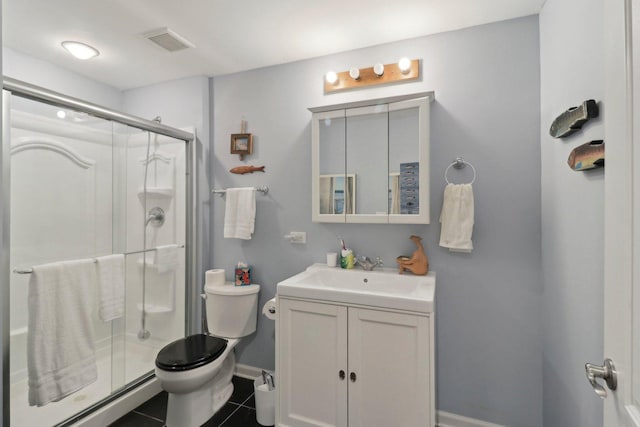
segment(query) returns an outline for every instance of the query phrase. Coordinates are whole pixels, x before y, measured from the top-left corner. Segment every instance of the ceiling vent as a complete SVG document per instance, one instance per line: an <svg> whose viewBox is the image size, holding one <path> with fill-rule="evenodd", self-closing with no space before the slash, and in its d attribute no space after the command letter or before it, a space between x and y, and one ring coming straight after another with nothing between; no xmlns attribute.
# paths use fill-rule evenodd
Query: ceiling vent
<svg viewBox="0 0 640 427"><path fill-rule="evenodd" d="M170 52L174 52L195 47L192 43L168 28L163 28L145 33L143 36L157 45Z"/></svg>

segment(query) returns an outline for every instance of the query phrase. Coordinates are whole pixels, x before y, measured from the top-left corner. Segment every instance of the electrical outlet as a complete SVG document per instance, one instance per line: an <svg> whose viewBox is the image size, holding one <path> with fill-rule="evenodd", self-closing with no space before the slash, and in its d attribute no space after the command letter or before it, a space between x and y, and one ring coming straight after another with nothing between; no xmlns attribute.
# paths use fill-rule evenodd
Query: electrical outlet
<svg viewBox="0 0 640 427"><path fill-rule="evenodd" d="M289 240L291 243L300 244L306 244L306 232L299 232L291 231L288 236Z"/></svg>

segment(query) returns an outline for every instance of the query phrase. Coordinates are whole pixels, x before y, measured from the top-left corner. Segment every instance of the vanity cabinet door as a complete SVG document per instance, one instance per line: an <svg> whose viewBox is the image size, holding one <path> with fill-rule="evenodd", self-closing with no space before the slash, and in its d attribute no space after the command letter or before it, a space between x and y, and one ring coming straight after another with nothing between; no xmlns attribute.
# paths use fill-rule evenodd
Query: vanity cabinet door
<svg viewBox="0 0 640 427"><path fill-rule="evenodd" d="M278 307L279 315L277 330L277 372L279 380L278 388L278 425L294 427L329 426L347 426L347 307L285 299L279 299ZM340 370L346 374L341 378Z"/></svg>
<svg viewBox="0 0 640 427"><path fill-rule="evenodd" d="M434 390L432 374L433 352L431 341L432 329L429 317L423 316L350 307L348 312L349 334L349 427L401 426L406 427L418 427L435 426Z"/></svg>

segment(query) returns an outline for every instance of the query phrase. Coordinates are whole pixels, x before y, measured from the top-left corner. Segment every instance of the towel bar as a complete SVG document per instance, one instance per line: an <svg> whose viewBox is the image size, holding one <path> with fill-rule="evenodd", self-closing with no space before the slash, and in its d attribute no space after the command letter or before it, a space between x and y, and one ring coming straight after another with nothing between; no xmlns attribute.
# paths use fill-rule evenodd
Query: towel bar
<svg viewBox="0 0 640 427"><path fill-rule="evenodd" d="M19 274L30 274L34 273L32 268L19 269L21 268L14 268L12 273ZM142 250L127 252L123 253L124 256L129 255L147 252L154 251L158 249L156 248L152 248L150 249ZM185 245L179 245L176 247L180 248L184 248ZM93 262L97 262L96 258Z"/></svg>
<svg viewBox="0 0 640 427"><path fill-rule="evenodd" d="M269 192L269 187L265 185L263 186L261 186L255 187L255 191L262 192L264 196L265 195ZM212 193L216 193L222 195L224 195L225 194L227 190L225 189L211 189Z"/></svg>

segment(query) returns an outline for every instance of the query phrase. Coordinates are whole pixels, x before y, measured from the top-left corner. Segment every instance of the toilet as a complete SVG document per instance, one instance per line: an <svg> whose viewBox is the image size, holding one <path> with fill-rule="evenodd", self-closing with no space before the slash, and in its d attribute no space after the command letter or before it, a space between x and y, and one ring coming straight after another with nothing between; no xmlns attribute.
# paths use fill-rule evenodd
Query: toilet
<svg viewBox="0 0 640 427"><path fill-rule="evenodd" d="M229 399L233 391L232 379L235 368L234 348L242 337L252 334L256 329L258 297L260 285L235 286L231 283L213 284L205 284L206 316L209 334L196 334L175 341L162 348L155 359L155 374L161 386L168 394L166 427L199 427L215 414Z"/></svg>

